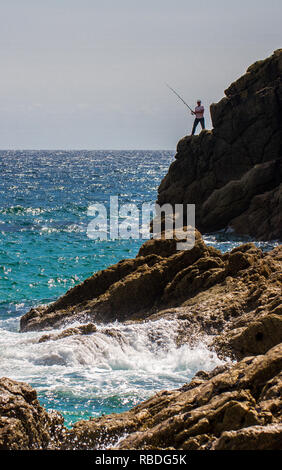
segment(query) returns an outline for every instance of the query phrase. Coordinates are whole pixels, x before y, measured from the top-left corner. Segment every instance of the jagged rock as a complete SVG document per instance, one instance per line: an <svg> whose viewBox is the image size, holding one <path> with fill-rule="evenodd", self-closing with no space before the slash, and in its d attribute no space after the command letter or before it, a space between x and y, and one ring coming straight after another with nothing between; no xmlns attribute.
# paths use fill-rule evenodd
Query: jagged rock
<svg viewBox="0 0 282 470"><path fill-rule="evenodd" d="M7 378L0 378L0 450L25 450L50 449L58 447L59 440L63 437L63 419L59 413L55 412L49 413L39 404L35 390L27 384L13 381Z"/></svg>
<svg viewBox="0 0 282 470"><path fill-rule="evenodd" d="M271 424L266 426L252 426L236 431L224 432L221 437L214 442L212 446L212 450L281 450L282 434L282 424Z"/></svg>
<svg viewBox="0 0 282 470"><path fill-rule="evenodd" d="M78 335L88 335L93 333L97 331L97 327L92 323L90 323L86 325L81 325L77 327L67 329L58 334L45 335L41 337L38 341L40 343L46 342L52 340L58 340L69 336Z"/></svg>
<svg viewBox="0 0 282 470"><path fill-rule="evenodd" d="M248 357L238 363L216 369L210 373L199 373L191 383L178 390L159 392L153 397L129 411L119 414L114 414L79 422L67 433L63 448L73 448L73 441L78 449L98 448L101 444L111 447L119 438L124 437L115 448L122 449L164 449L168 448L189 450L196 449L266 449L277 448L281 434L281 401L282 373L282 343L263 355Z"/></svg>
<svg viewBox="0 0 282 470"><path fill-rule="evenodd" d="M211 250L204 244L199 232L196 236L195 246L191 249L184 251L176 251L175 245L171 256L162 257L153 253L143 256L138 256L134 259L121 261L115 265L97 273L69 291L55 302L47 307L39 307L31 310L21 318L21 331L36 330L61 325L67 320L74 320L82 317L97 322L122 321L130 319L137 314L149 315L150 310L161 297L165 287L173 278L177 272L199 259L203 255ZM151 240L147 242L149 251L153 251L153 246L158 252L161 240ZM105 280L103 288L103 279Z"/></svg>
<svg viewBox="0 0 282 470"><path fill-rule="evenodd" d="M242 358L248 355L261 354L265 353L273 346L282 342L282 316L274 315L269 314L256 321L251 322L246 326L233 330L224 336L219 338L217 342L217 348L221 350L222 353L226 344L228 344L228 349L233 351L233 355L237 358Z"/></svg>
<svg viewBox="0 0 282 470"><path fill-rule="evenodd" d="M220 230L229 226L238 234L249 235L259 240L282 239L282 131L281 113L282 93L282 49L278 49L272 56L249 67L247 73L229 87L225 92L226 96L219 103L211 105L211 116L214 127L212 131L202 131L199 136L186 136L178 143L176 158L159 187L158 204L196 204L196 226L203 233Z"/></svg>
<svg viewBox="0 0 282 470"><path fill-rule="evenodd" d="M179 233L179 229L170 230L163 228L161 233L155 233L155 238L147 241L140 247L137 257L146 257L149 255L157 255L163 258L169 257L183 249L180 245L180 249L177 243L184 243L186 242L188 246L184 249L190 249L195 245L204 250L205 248L200 232L193 227L189 226L183 227L183 232L185 231L185 238L183 237L183 233ZM188 245L191 243L191 247Z"/></svg>
<svg viewBox="0 0 282 470"><path fill-rule="evenodd" d="M102 328L98 330L94 324L90 323L88 324L73 328L69 328L62 331L58 334L47 334L42 336L38 341L38 343L43 343L49 341L54 341L62 339L67 337L76 335L80 336L87 335L91 335L95 333L99 333L105 335L114 339L122 346L127 344L127 340L125 336L118 330L114 328Z"/></svg>
<svg viewBox="0 0 282 470"><path fill-rule="evenodd" d="M129 343L128 342L128 341L124 335L118 330L114 328L106 328L100 330L102 334L104 334L114 339L122 346Z"/></svg>

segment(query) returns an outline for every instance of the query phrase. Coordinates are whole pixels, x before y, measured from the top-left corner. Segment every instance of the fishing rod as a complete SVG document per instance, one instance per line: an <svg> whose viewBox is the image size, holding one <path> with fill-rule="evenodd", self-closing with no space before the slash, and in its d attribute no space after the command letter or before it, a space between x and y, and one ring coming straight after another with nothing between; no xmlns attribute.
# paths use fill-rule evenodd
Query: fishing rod
<svg viewBox="0 0 282 470"><path fill-rule="evenodd" d="M183 102L185 106L187 106L192 113L195 114L191 107L187 104L181 96L171 87L167 84L166 85L179 99Z"/></svg>

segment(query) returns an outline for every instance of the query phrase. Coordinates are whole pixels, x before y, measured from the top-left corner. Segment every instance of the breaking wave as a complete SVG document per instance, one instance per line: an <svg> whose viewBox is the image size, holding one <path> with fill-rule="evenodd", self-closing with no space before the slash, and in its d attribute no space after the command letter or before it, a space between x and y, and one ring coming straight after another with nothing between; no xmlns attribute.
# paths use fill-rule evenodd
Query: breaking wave
<svg viewBox="0 0 282 470"><path fill-rule="evenodd" d="M97 326L97 332L90 335L75 335L56 340L38 343L39 339L48 332L37 332L19 333L16 328L17 319L10 319L0 323L0 350L1 358L0 375L27 382L36 388L41 402L50 409L57 409L63 413L68 425L79 419L111 412L119 412L129 408L153 395L158 390L177 388L190 380L198 370L209 370L222 363L215 354L209 351L206 344L200 342L193 348L186 344L178 347L176 342L179 325L177 321L160 320L153 322L126 325L117 323Z"/></svg>

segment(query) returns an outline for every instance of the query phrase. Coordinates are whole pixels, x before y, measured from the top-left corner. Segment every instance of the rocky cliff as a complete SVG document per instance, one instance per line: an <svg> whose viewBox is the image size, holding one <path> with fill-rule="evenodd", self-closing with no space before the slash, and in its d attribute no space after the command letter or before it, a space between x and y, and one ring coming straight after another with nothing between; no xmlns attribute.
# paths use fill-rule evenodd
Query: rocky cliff
<svg viewBox="0 0 282 470"><path fill-rule="evenodd" d="M248 68L247 73L229 87L225 92L226 96L219 103L211 105L212 131L202 131L199 136L186 136L178 143L176 156L166 176L160 184L158 200L159 204L170 203L196 204L196 225L201 233L217 231L229 227L237 233L250 236L259 240L282 239L282 80L282 49L279 49L269 58L257 62Z"/></svg>

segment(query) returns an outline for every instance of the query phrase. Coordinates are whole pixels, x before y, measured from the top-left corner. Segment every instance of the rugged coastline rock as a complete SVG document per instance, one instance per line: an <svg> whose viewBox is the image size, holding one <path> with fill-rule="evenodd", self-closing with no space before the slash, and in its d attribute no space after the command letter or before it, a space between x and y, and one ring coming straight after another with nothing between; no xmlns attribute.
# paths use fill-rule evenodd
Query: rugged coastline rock
<svg viewBox="0 0 282 470"><path fill-rule="evenodd" d="M49 341L54 341L65 338L65 337L77 335L87 335L95 333L97 331L97 327L93 324L89 323L85 325L79 325L78 327L70 328L66 329L61 332L57 334L48 334L44 335L40 338L38 342L41 343Z"/></svg>
<svg viewBox="0 0 282 470"><path fill-rule="evenodd" d="M106 323L116 321L145 321L163 318L179 320L179 328L178 343L191 342L202 335L210 337L210 345L222 356L230 356L238 360L248 355L261 354L282 341L281 315L282 253L282 245L265 254L252 243L242 245L225 254L203 243L201 235L197 231L194 249L177 252L175 240L150 240L142 246L136 259L125 260L103 271L98 272L81 284L73 288L51 305L32 310L22 317L21 322L22 331L39 330L63 325L79 319L93 322L88 325L81 326L79 331L75 328L68 328L59 334L59 338L71 334L90 334L96 331L93 323ZM101 286L101 279L106 279L104 293ZM40 341L52 339L45 335Z"/></svg>
<svg viewBox="0 0 282 470"><path fill-rule="evenodd" d="M95 310L97 299L91 299L90 292L100 292L100 278L116 279L117 285L109 286L99 301L106 313L104 322L111 321L120 304L115 292L122 292L123 308L119 315L129 321L153 321L159 318L177 319L179 323L178 344L192 341L202 335L210 337L210 348L214 349L223 357L230 357L240 362L233 364L229 363L210 372L198 372L192 381L178 390L159 392L150 399L127 412L77 422L71 430L60 428L61 439L54 438L58 449L93 449L103 447L122 449L165 449L204 450L279 449L281 440L282 334L281 321L282 245L265 254L252 243L244 244L225 254L205 245L198 232L195 247L187 252L176 252L176 240L150 240L144 244L135 260L130 260L109 268L111 273L101 272L70 291L47 309L45 319L43 307L39 316L33 311L24 319L26 329L31 321L31 329L46 328L46 324L78 318L80 312L85 317L87 309L96 321ZM79 328L69 328L46 340L59 338L71 334L96 334L92 323ZM144 318L144 310L131 311L132 299L126 302L130 292L134 296L135 306L143 306L143 296L148 288L148 297L152 303ZM163 284L155 292L154 277L157 269L161 269ZM128 273L123 279L118 278L125 267ZM114 334L113 329L105 327L105 334ZM7 446L14 441L6 439ZM125 312L131 314L125 318ZM63 306L62 319L60 313Z"/></svg>
<svg viewBox="0 0 282 470"><path fill-rule="evenodd" d="M199 136L186 136L178 144L176 158L159 187L158 204L196 204L196 225L201 233L214 232L229 227L238 234L247 235L259 240L282 239L282 111L282 49L278 49L271 57L257 62L248 68L247 73L230 85L225 92L226 96L219 103L211 105L212 131L202 131Z"/></svg>
<svg viewBox="0 0 282 470"><path fill-rule="evenodd" d="M14 381L7 378L0 378L0 450L33 450L58 448L59 444L62 440L63 424L63 419L61 415L56 412L49 413L38 403L36 391L30 386L24 383Z"/></svg>
<svg viewBox="0 0 282 470"><path fill-rule="evenodd" d="M195 245L193 249L185 251L176 251L176 240L151 240L141 247L140 254L134 259L123 260L113 266L98 272L70 290L55 302L45 307L40 307L33 309L21 318L21 331L35 330L62 325L64 322L84 318L91 321L107 323L117 320L122 321L139 318L143 318L149 315L150 311L161 298L167 285L181 269L185 268L210 252L215 250L206 246L203 241L201 236L197 231ZM169 244L172 256L161 256L154 253L164 249ZM141 256L145 249L146 256Z"/></svg>
<svg viewBox="0 0 282 470"><path fill-rule="evenodd" d="M281 388L282 348L280 344L264 355L246 358L225 370L220 370L207 374L198 373L195 379L178 390L161 392L128 412L117 415L111 415L88 421L82 421L76 424L65 440L72 442L74 435L81 444L85 442L85 448L95 447L101 438L109 440L109 446L114 437L125 436L117 445L116 449L164 449L169 448L191 450L226 449L239 449L248 448L248 442L252 443L249 447L264 449L279 449L282 434L281 415ZM242 436L246 435L246 442Z"/></svg>
<svg viewBox="0 0 282 470"><path fill-rule="evenodd" d="M101 448L134 449L233 450L255 449L260 450L279 450L281 445L282 429L281 419L282 365L282 344L269 350L266 354L247 357L237 363L219 367L209 373L199 371L191 382L176 390L159 392L148 400L126 412L79 421L69 430L63 427L60 416L51 417L36 401L36 392L27 385L6 379L0 379L0 449L97 449Z"/></svg>

